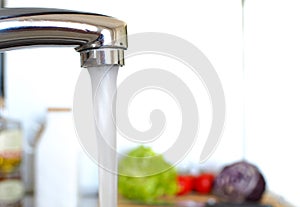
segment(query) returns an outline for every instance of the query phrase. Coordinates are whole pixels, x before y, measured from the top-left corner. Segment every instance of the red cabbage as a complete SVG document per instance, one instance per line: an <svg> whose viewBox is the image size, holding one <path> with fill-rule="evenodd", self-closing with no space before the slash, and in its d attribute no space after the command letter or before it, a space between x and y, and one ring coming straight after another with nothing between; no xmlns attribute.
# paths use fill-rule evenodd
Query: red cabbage
<svg viewBox="0 0 300 207"><path fill-rule="evenodd" d="M260 200L266 188L266 184L265 180L263 176L257 167L245 161L241 161L230 165L223 168L223 169L215 179L214 188L214 194L218 196L221 200L229 202L233 202L238 203L248 201L256 201Z"/></svg>

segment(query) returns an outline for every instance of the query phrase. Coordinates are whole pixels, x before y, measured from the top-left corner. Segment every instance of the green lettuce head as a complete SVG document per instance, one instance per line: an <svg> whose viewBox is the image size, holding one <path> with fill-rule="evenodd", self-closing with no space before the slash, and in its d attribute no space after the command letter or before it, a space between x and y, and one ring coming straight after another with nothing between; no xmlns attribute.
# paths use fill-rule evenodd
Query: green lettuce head
<svg viewBox="0 0 300 207"><path fill-rule="evenodd" d="M169 195L175 195L177 191L177 183L176 176L177 178L176 170L168 163L164 159L162 155L159 155L154 152L148 147L141 146L135 149L134 149L127 154L124 158L120 160L119 165L119 176L118 185L119 193L124 197L132 200L149 203L155 201L162 196Z"/></svg>

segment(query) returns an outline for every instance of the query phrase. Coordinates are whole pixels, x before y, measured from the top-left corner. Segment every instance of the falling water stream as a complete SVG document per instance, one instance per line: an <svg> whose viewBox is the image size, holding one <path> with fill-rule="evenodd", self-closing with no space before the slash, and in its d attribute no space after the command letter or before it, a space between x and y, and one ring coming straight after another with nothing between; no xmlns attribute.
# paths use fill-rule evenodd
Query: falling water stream
<svg viewBox="0 0 300 207"><path fill-rule="evenodd" d="M116 83L118 71L118 66L112 65L106 65L104 66L87 68L91 78L93 99L94 119L95 119L98 150L99 174L99 207L117 207L117 166L116 143L116 131L114 119L115 109L115 104L114 97L116 90Z"/></svg>

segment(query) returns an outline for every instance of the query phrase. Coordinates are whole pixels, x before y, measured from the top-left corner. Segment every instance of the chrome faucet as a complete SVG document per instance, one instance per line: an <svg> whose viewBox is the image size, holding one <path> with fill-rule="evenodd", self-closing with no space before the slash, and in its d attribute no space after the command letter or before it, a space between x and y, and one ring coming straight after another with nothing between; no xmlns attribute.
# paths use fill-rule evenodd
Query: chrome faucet
<svg viewBox="0 0 300 207"><path fill-rule="evenodd" d="M76 51L80 53L82 67L99 67L105 65L114 65L114 67L103 67L101 68L111 69L113 75L117 68L116 66L124 66L124 50L127 49L127 34L126 25L124 22L108 16L96 14L55 9L35 8L6 8L0 10L0 52L4 52L10 50L25 47L52 45L71 45L75 47ZM106 189L101 192L114 192L116 179L109 177L109 179L112 183L110 189ZM112 102L109 95L104 101L104 106ZM113 196L108 202L116 206L116 200ZM111 110L107 111L109 112L104 113L104 117L109 117ZM100 174L106 175L108 173L101 170ZM106 75L113 81L112 75ZM100 200L103 200L101 195L99 195ZM115 144L112 140L110 144ZM112 87L111 84L106 87ZM115 133L109 133L111 136ZM113 163L111 166L116 167ZM107 151L106 149L101 155ZM110 119L107 121L110 123Z"/></svg>
<svg viewBox="0 0 300 207"><path fill-rule="evenodd" d="M124 22L108 16L96 14L71 11L67 10L38 8L6 8L0 10L0 52L23 47L45 45L71 45L75 46L76 51L80 52L82 67L89 67L103 65L124 65L124 51L127 47L127 36L126 25Z"/></svg>

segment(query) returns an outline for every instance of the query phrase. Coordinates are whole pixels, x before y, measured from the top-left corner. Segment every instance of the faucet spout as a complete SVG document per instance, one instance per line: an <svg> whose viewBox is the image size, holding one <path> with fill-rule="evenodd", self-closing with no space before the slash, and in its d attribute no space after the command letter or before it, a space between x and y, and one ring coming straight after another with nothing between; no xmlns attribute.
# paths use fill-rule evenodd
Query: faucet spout
<svg viewBox="0 0 300 207"><path fill-rule="evenodd" d="M127 49L127 35L126 24L122 21L108 16L90 13L86 13L66 10L37 8L6 8L0 10L0 52L22 47L26 47L52 45L71 45L75 46L76 51L80 52L81 56L81 66L86 67L109 64L122 66L124 63L124 50Z"/></svg>

